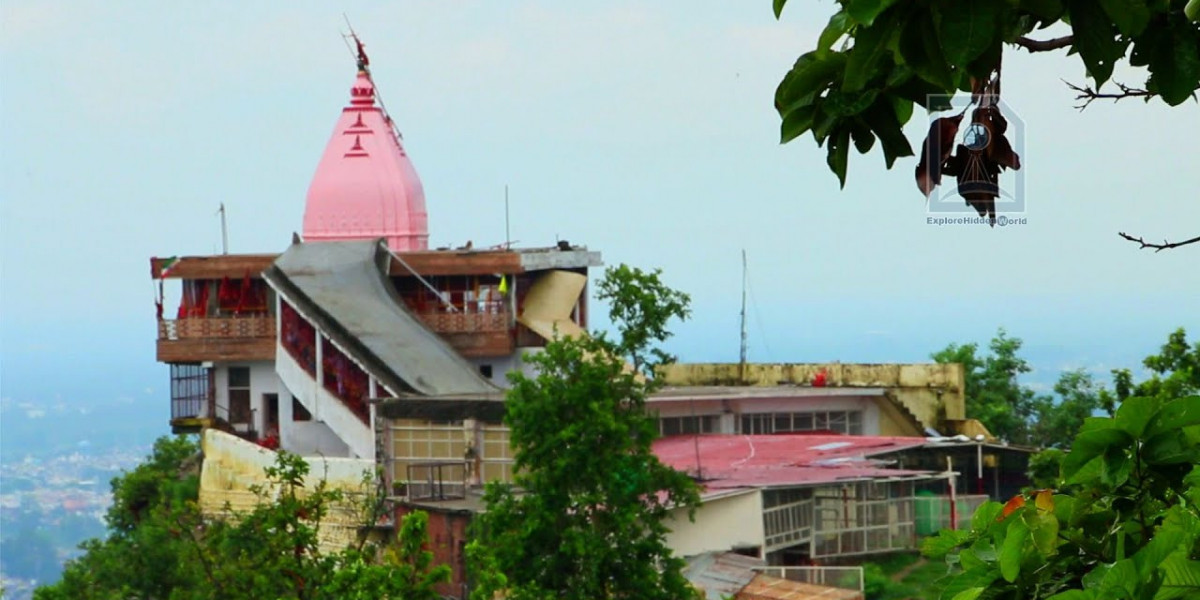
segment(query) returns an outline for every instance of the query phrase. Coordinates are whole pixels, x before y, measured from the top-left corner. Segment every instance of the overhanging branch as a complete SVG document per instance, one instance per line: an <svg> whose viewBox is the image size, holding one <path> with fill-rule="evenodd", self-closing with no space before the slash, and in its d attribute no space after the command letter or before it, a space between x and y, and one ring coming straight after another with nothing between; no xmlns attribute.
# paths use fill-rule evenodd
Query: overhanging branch
<svg viewBox="0 0 1200 600"><path fill-rule="evenodd" d="M1178 242L1170 242L1166 240L1161 244L1145 242L1142 237L1134 237L1123 232L1119 232L1120 237L1133 242L1140 244L1139 249L1152 248L1157 252L1166 249L1170 249L1194 243L1200 242L1200 236L1195 237L1190 239Z"/></svg>
<svg viewBox="0 0 1200 600"><path fill-rule="evenodd" d="M1017 38L1015 43L1031 52L1042 52L1055 50L1071 46L1074 42L1073 36L1070 35L1046 40L1036 40L1026 37Z"/></svg>
<svg viewBox="0 0 1200 600"><path fill-rule="evenodd" d="M1120 89L1120 93L1101 93L1089 86L1081 86L1073 84L1064 80L1065 84L1077 93L1076 99L1083 102L1075 107L1081 111L1088 106L1093 101L1099 99L1111 99L1115 102L1123 98L1136 97L1140 97L1147 98L1155 94L1147 90L1130 87L1120 83L1115 84Z"/></svg>

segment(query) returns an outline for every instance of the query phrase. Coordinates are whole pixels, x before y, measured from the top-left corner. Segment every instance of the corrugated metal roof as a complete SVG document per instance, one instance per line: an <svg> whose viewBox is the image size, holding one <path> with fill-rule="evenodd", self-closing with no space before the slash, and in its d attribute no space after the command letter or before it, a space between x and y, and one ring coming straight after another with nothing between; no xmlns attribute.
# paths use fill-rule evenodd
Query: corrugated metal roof
<svg viewBox="0 0 1200 600"><path fill-rule="evenodd" d="M870 459L874 455L923 446L926 442L925 438L865 436L787 434L768 435L683 435L659 439L654 444L654 452L662 462L678 470L700 475L705 487L712 490L745 487L773 487L817 485L857 479L924 476L929 472L887 468L881 461Z"/></svg>
<svg viewBox="0 0 1200 600"><path fill-rule="evenodd" d="M717 553L711 552L689 558L683 574L692 584L703 590L708 600L719 600L736 595L740 591L757 575L753 568L764 566L765 562L757 558L726 552Z"/></svg>
<svg viewBox="0 0 1200 600"><path fill-rule="evenodd" d="M305 316L316 321L330 337L398 394L407 388L428 397L461 394L502 395L501 389L480 376L476 369L435 333L430 330L403 305L382 271L389 258L378 239L294 244L263 274L269 283Z"/></svg>

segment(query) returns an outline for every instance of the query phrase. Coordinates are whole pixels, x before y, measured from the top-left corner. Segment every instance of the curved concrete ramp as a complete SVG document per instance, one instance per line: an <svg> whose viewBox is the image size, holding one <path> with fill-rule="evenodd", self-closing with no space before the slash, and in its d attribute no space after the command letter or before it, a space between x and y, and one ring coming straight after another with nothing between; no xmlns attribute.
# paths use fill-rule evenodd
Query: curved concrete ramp
<svg viewBox="0 0 1200 600"><path fill-rule="evenodd" d="M449 396L462 394L502 396L502 390L479 375L476 369L404 306L384 272L390 257L378 240L295 243L263 274L273 288L306 318L310 319L382 383L398 394L411 393L429 396Z"/></svg>

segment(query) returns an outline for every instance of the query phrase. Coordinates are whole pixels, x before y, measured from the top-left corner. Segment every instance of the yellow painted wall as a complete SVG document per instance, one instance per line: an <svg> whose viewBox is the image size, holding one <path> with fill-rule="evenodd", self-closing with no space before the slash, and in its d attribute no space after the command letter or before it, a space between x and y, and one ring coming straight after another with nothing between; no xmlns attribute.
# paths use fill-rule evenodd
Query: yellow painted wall
<svg viewBox="0 0 1200 600"><path fill-rule="evenodd" d="M216 429L206 429L202 437L203 462L200 480L199 503L201 510L208 515L231 517L253 510L260 498L249 488L266 484L265 468L274 464L276 453ZM311 467L305 483L309 490L323 479L330 488L343 490L351 500L343 505L332 507L322 523L320 545L323 551L337 551L356 541L358 528L365 518L352 503L364 493L363 476L374 472L374 462L364 459L305 457Z"/></svg>
<svg viewBox="0 0 1200 600"><path fill-rule="evenodd" d="M926 427L939 428L944 419L965 419L964 376L961 364L924 363L920 364L767 363L746 364L744 369L737 363L683 363L666 366L659 373L668 386L753 386L808 385L819 372L826 371L826 387L849 388L884 388L892 400L910 412ZM903 426L899 421L889 424L881 423L881 428L898 432L880 431L885 435L920 435L924 433L902 433L912 429L911 425Z"/></svg>

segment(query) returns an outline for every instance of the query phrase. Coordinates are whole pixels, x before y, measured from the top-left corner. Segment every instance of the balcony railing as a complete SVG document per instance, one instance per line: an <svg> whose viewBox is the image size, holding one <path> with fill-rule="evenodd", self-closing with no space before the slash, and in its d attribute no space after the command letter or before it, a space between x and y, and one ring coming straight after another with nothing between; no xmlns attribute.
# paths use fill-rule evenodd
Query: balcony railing
<svg viewBox="0 0 1200 600"><path fill-rule="evenodd" d="M159 320L158 339L171 341L193 339L248 338L270 338L275 336L275 318L268 315L254 315L256 316L199 317L171 320Z"/></svg>
<svg viewBox="0 0 1200 600"><path fill-rule="evenodd" d="M485 313L471 313L459 312L455 313L443 312L422 312L417 314L428 327L436 332L444 334L492 332L508 332L510 327L509 314L505 312Z"/></svg>

